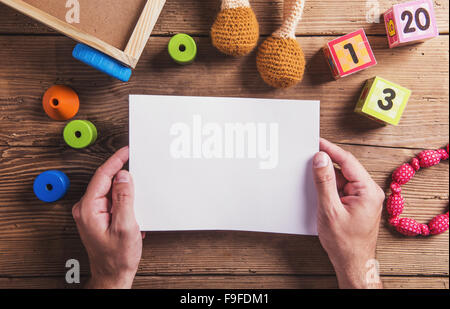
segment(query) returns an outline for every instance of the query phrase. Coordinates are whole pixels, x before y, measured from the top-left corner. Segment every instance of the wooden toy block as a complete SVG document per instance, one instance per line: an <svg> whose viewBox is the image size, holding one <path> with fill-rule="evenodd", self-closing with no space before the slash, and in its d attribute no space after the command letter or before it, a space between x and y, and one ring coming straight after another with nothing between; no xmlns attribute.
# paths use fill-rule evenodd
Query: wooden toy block
<svg viewBox="0 0 450 309"><path fill-rule="evenodd" d="M51 119L61 121L68 120L74 117L78 112L80 103L79 98L76 92L72 89L66 86L60 85L54 85L47 90L42 98L42 102L44 110Z"/></svg>
<svg viewBox="0 0 450 309"><path fill-rule="evenodd" d="M85 120L74 120L69 123L65 126L63 133L63 137L66 143L71 147L75 149L80 149L85 148L94 144L97 138L98 133L96 127L92 122Z"/></svg>
<svg viewBox="0 0 450 309"><path fill-rule="evenodd" d="M327 44L323 49L324 54L332 72L334 78L338 79L368 68L377 64L377 63L374 55L363 28L329 42Z"/></svg>
<svg viewBox="0 0 450 309"><path fill-rule="evenodd" d="M390 48L416 43L438 36L439 34L436 21L434 9L432 0L420 0L395 5L384 14L384 20Z"/></svg>
<svg viewBox="0 0 450 309"><path fill-rule="evenodd" d="M379 77L375 77L367 81L365 85L354 112L361 114L381 123L385 124L398 125L402 116L404 110L411 95L411 91L408 89Z"/></svg>
<svg viewBox="0 0 450 309"><path fill-rule="evenodd" d="M33 184L33 190L35 194L41 201L49 203L54 202L61 199L67 192L69 188L70 184L69 179L66 174L60 171L56 170L52 170L41 173L37 176Z"/></svg>
<svg viewBox="0 0 450 309"><path fill-rule="evenodd" d="M131 68L135 68L148 40L156 22L164 6L166 0L104 0L100 1L84 0L77 0L79 11L79 22L67 18L68 10L65 1L31 0L0 0L0 2L66 35L79 42L73 54L75 58L97 69L123 81L127 81L131 75Z"/></svg>

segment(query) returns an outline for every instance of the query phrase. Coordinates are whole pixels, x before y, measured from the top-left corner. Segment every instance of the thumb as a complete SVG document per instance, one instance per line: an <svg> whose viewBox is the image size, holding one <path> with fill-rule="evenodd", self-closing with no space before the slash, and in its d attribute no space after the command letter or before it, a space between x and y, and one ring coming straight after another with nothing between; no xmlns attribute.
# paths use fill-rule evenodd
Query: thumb
<svg viewBox="0 0 450 309"><path fill-rule="evenodd" d="M339 195L337 190L336 177L334 167L330 158L327 154L323 152L318 152L315 156L313 160L313 169L314 179L318 195L319 207L325 208L329 208L334 207L340 203Z"/></svg>
<svg viewBox="0 0 450 309"><path fill-rule="evenodd" d="M120 170L117 174L114 179L112 187L112 206L111 210L112 214L112 226L116 227L116 228L120 227L120 230L126 230L136 225L136 221L134 211L134 187L133 182L131 176L129 172L125 170Z"/></svg>

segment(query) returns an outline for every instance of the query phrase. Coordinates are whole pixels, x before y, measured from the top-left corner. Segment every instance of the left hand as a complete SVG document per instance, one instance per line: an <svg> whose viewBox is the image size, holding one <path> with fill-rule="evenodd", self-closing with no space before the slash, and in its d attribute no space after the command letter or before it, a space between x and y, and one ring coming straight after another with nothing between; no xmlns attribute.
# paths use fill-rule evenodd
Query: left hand
<svg viewBox="0 0 450 309"><path fill-rule="evenodd" d="M142 240L145 234L141 234L134 213L134 186L131 176L128 171L121 169L128 160L130 154L127 146L118 151L101 166L97 170L90 182L85 194L79 202L74 205L72 212L82 241L88 253L91 271L91 279L86 286L90 288L131 288L142 254Z"/></svg>

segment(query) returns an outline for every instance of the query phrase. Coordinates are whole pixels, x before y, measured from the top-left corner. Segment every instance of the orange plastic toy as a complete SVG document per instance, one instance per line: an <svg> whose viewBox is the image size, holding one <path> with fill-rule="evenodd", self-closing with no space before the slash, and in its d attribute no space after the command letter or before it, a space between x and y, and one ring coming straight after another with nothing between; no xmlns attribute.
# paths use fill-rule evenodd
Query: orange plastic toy
<svg viewBox="0 0 450 309"><path fill-rule="evenodd" d="M68 120L74 117L77 113L79 109L79 98L76 92L72 89L66 86L60 85L56 85L49 88L45 93L42 100L43 107L48 116L54 120L60 120L58 121Z"/></svg>

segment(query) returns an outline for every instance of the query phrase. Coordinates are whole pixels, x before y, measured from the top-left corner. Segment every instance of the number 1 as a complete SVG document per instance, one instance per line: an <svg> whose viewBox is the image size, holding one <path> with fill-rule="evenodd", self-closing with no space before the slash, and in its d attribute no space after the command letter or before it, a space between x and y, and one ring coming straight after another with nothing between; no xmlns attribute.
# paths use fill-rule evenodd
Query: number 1
<svg viewBox="0 0 450 309"><path fill-rule="evenodd" d="M349 44L344 45L344 49L347 49L352 57L354 63L357 64L359 63L359 60L354 49L353 45L351 43L347 43Z"/></svg>

